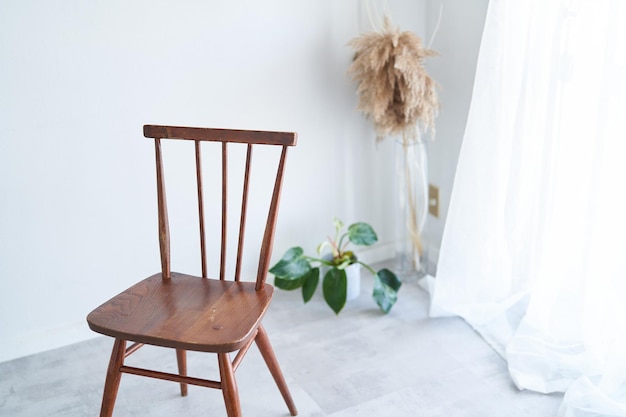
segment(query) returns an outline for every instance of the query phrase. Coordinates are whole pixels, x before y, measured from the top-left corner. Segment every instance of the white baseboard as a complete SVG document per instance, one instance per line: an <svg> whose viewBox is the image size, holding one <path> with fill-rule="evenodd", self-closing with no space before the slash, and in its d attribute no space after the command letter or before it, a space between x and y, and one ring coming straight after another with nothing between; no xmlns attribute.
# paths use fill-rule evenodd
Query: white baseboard
<svg viewBox="0 0 626 417"><path fill-rule="evenodd" d="M394 258L395 249L395 245L393 241L391 242L379 243L375 245L369 247L361 248L357 251L357 255L358 259L367 264L371 264L388 260Z"/></svg>
<svg viewBox="0 0 626 417"><path fill-rule="evenodd" d="M4 338L0 340L0 362L7 361L34 354L61 347L93 338L98 336L89 329L85 320L67 324L57 327L8 338Z"/></svg>
<svg viewBox="0 0 626 417"><path fill-rule="evenodd" d="M7 361L61 347L93 338L98 336L90 330L84 320L75 322L35 332L0 339L0 362ZM359 249L357 255L361 261L370 264L387 261L393 259L395 255L395 241L390 241ZM428 253L428 270L431 274L435 271L439 255L438 249L430 245L427 247ZM428 283L423 281L422 285L428 285L434 278L430 276Z"/></svg>
<svg viewBox="0 0 626 417"><path fill-rule="evenodd" d="M368 264L386 261L393 259L395 256L395 241L389 241L391 242L379 243L370 247L361 248L357 251L357 255L360 260ZM429 274L435 275L437 269L437 265L439 257L439 248L431 244L427 244L426 248L427 252L427 270Z"/></svg>

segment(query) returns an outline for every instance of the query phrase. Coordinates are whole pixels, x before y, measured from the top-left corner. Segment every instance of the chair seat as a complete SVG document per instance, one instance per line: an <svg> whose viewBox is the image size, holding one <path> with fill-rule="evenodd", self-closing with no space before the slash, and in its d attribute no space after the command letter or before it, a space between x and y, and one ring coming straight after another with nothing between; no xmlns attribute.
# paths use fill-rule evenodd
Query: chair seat
<svg viewBox="0 0 626 417"><path fill-rule="evenodd" d="M271 285L266 284L262 290L256 291L254 282L221 281L173 272L170 280L163 280L160 272L136 284L103 304L91 312L87 318L89 326L93 331L120 339L143 343L188 350L225 353L240 349L249 339L259 325L271 301L273 290Z"/></svg>

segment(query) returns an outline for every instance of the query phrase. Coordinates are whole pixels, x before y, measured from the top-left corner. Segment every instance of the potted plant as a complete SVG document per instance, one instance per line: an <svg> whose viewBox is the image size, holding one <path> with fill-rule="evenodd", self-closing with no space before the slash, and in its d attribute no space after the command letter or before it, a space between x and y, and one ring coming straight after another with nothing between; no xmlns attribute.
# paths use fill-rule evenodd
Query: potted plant
<svg viewBox="0 0 626 417"><path fill-rule="evenodd" d="M374 230L369 224L361 222L351 224L344 233L344 223L338 219L334 219L335 236L324 241L317 248L317 257L305 256L302 247L291 247L283 256L269 271L276 277L274 283L277 288L288 290L294 290L302 287L302 295L305 303L311 299L317 288L320 278L320 268L324 268L322 287L323 295L326 302L337 315L345 305L348 298L348 268L358 268L362 266L371 272L374 277L374 287L372 296L382 311L388 313L397 300L397 295L401 283L395 274L386 268L376 271L368 265L360 261L352 250L348 250L349 243L360 246L369 246L377 242L378 238Z"/></svg>

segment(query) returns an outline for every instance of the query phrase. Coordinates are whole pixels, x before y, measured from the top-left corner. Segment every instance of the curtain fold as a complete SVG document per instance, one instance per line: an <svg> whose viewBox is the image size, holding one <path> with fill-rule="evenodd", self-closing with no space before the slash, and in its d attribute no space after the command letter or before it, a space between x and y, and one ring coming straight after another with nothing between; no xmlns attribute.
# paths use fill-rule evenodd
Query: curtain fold
<svg viewBox="0 0 626 417"><path fill-rule="evenodd" d="M431 315L458 315L464 318L507 360L512 379L518 387L543 392L566 392L559 416L626 416L626 3L621 0L534 0L518 1L492 0L489 5L478 62L474 90L445 227L431 305Z"/></svg>

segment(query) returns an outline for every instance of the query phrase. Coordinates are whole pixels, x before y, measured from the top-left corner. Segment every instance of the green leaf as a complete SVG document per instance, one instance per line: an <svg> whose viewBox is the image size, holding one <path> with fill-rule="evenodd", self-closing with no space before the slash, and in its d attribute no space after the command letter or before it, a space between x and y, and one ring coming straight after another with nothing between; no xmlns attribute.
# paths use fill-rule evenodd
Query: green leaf
<svg viewBox="0 0 626 417"><path fill-rule="evenodd" d="M344 223L339 219L335 217L333 220L333 224L336 232L337 233L344 227Z"/></svg>
<svg viewBox="0 0 626 417"><path fill-rule="evenodd" d="M293 290L301 287L305 284L306 280L306 275L296 278L286 278L275 276L274 280L274 284L277 288L285 290Z"/></svg>
<svg viewBox="0 0 626 417"><path fill-rule="evenodd" d="M306 274L311 270L311 266L308 260L303 255L303 249L300 247L292 247L285 253L279 262L269 269L269 272L280 278L293 280L301 277Z"/></svg>
<svg viewBox="0 0 626 417"><path fill-rule="evenodd" d="M397 293L401 286L401 282L394 273L387 269L381 269L375 276L374 288L373 293L373 298L384 313L388 313L396 302L397 300Z"/></svg>
<svg viewBox="0 0 626 417"><path fill-rule="evenodd" d="M281 259L281 261L293 261L298 259L302 257L303 257L304 250L300 247L290 247L285 253Z"/></svg>
<svg viewBox="0 0 626 417"><path fill-rule="evenodd" d="M323 252L325 248L330 246L330 244L328 241L324 241L317 246L316 251L318 255L322 255Z"/></svg>
<svg viewBox="0 0 626 417"><path fill-rule="evenodd" d="M393 272L386 268L384 268L378 271L377 275L383 283L398 292L402 284L402 283L398 277Z"/></svg>
<svg viewBox="0 0 626 417"><path fill-rule="evenodd" d="M347 279L345 271L334 268L330 268L326 273L323 280L323 292L324 298L333 311L338 314L345 305L347 297Z"/></svg>
<svg viewBox="0 0 626 417"><path fill-rule="evenodd" d="M349 239L353 244L357 245L368 246L376 243L378 239L376 234L372 227L366 223L361 222L350 225L348 229Z"/></svg>
<svg viewBox="0 0 626 417"><path fill-rule="evenodd" d="M302 293L305 304L311 299L317 287L319 280L320 267L316 267L311 269L304 277L304 283L302 287Z"/></svg>

